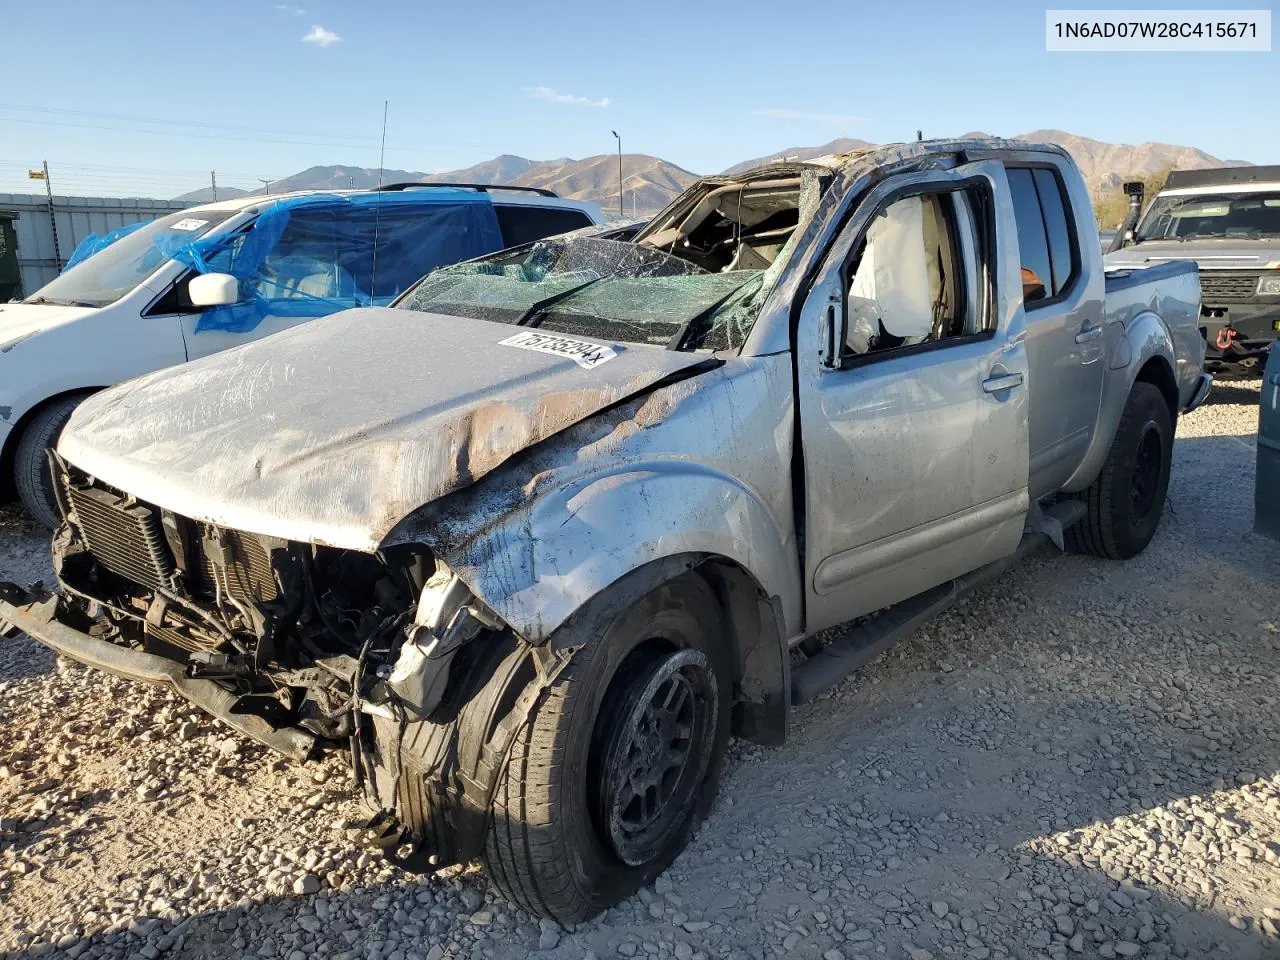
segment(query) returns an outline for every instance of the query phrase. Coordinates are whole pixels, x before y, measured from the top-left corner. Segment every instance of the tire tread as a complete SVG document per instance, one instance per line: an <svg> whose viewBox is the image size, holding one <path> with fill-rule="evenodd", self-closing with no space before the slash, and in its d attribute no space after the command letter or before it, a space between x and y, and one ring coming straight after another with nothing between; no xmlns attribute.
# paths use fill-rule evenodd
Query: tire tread
<svg viewBox="0 0 1280 960"><path fill-rule="evenodd" d="M61 519L55 505L51 503L52 493L46 480L46 449L56 444L58 436L75 409L89 394L75 393L58 398L48 403L34 414L25 426L16 446L13 467L16 492L21 502L31 516L50 529L57 526Z"/></svg>
<svg viewBox="0 0 1280 960"><path fill-rule="evenodd" d="M1144 408L1152 402L1167 410L1163 396L1157 387L1144 381L1138 381L1134 385L1126 403L1106 460L1100 473L1086 490L1071 496L1085 503L1086 517L1064 530L1064 538L1068 549L1103 559L1120 560L1127 556L1116 535L1116 507L1113 501L1115 472L1124 454L1124 444L1144 415ZM1171 446L1173 437L1171 428L1168 440Z"/></svg>

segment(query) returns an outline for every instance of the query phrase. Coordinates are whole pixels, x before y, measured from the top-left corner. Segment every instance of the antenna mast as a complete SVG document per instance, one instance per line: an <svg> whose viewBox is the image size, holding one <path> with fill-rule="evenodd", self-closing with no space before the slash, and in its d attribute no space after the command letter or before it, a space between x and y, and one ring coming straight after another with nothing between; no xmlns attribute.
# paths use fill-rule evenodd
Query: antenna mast
<svg viewBox="0 0 1280 960"><path fill-rule="evenodd" d="M385 146L389 101L384 99L384 111L380 152L380 158L377 185L379 190L375 195L375 225L373 245L371 273L370 300L372 305L376 296L376 273L380 216L381 187L383 179L385 156Z"/></svg>

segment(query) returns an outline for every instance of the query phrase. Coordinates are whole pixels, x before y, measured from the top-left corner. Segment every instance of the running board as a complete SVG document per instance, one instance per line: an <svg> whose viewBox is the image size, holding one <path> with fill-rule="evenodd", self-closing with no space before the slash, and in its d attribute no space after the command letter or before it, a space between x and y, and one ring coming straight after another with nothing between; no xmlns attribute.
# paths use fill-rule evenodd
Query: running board
<svg viewBox="0 0 1280 960"><path fill-rule="evenodd" d="M816 699L854 671L873 660L928 621L945 611L978 587L987 583L1033 552L1054 541L1055 537L1042 529L1025 533L1016 550L1010 555L888 608L825 647L805 661L791 668L791 703L796 706ZM1058 532L1083 518L1086 504L1077 500L1066 500L1042 509L1044 517L1061 526Z"/></svg>

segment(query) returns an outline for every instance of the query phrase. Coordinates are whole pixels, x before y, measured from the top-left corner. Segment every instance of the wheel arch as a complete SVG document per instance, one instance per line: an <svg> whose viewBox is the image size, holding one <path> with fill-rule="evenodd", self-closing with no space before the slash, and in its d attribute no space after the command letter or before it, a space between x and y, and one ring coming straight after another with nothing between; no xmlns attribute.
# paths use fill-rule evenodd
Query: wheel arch
<svg viewBox="0 0 1280 960"><path fill-rule="evenodd" d="M1159 389L1169 409L1171 420L1175 425L1178 417L1179 399L1177 382L1171 363L1163 356L1157 355L1149 358L1137 373L1134 381L1148 383Z"/></svg>
<svg viewBox="0 0 1280 960"><path fill-rule="evenodd" d="M1105 372L1095 431L1088 449L1076 471L1063 486L1064 492L1078 493L1089 487L1102 470L1134 384L1140 381L1153 383L1171 405L1171 413L1176 427L1178 400L1174 342L1166 324L1156 313L1144 310L1127 323L1123 335L1109 353L1111 366Z"/></svg>
<svg viewBox="0 0 1280 960"><path fill-rule="evenodd" d="M738 562L723 555L689 552L657 558L632 569L607 584L574 611L545 638L552 651L572 650L596 642L609 621L663 584L688 575L702 580L715 596L728 646L725 652L733 672L733 696L732 733L745 739L765 745L779 745L785 741L790 709L789 653L780 597L768 595L758 580Z"/></svg>
<svg viewBox="0 0 1280 960"><path fill-rule="evenodd" d="M8 502L16 497L16 489L14 481L14 464L17 448L22 437L31 423L40 413L62 400L79 394L85 397L106 388L103 386L87 386L64 389L47 397L25 410L12 424L0 449L0 503Z"/></svg>
<svg viewBox="0 0 1280 960"><path fill-rule="evenodd" d="M594 638L582 619L597 620L601 610L615 614L664 582L695 571L716 593L735 650L735 732L754 741L777 743L785 736L788 639L801 631L802 580L788 492L771 499L718 464L666 457L641 457L610 461L597 468L575 457L548 470L530 463L423 507L403 520L382 543L384 547L407 542L423 543L525 643L563 648L588 643Z"/></svg>

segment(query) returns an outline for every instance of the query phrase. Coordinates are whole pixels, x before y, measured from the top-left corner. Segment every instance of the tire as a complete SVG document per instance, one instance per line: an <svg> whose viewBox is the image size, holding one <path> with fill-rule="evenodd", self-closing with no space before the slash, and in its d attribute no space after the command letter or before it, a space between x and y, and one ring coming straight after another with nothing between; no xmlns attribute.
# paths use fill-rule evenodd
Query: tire
<svg viewBox="0 0 1280 960"><path fill-rule="evenodd" d="M505 770L499 776L483 858L488 873L504 895L533 914L576 924L615 904L655 878L678 856L714 799L729 734L733 676L728 664L720 609L710 589L700 577L688 575L661 585L623 612L612 617L577 654L529 720L516 734ZM654 715L653 702L678 701L691 706L683 763L669 769L673 727L647 726ZM639 796L627 806L639 769L666 771ZM656 810L650 827L642 826L646 801ZM659 793L670 788L666 804Z"/></svg>
<svg viewBox="0 0 1280 960"><path fill-rule="evenodd" d="M46 451L57 443L58 437L74 410L90 394L78 393L56 399L37 411L27 423L15 449L14 468L15 486L20 500L32 517L50 529L56 528L61 519L55 497Z"/></svg>
<svg viewBox="0 0 1280 960"><path fill-rule="evenodd" d="M1173 418L1163 395L1155 385L1140 381L1133 385L1102 471L1091 486L1078 496L1087 505L1086 517L1066 530L1066 543L1072 550L1107 559L1128 559L1144 550L1155 534L1165 503L1170 475L1174 433Z"/></svg>

